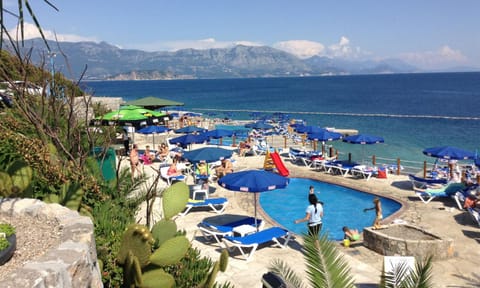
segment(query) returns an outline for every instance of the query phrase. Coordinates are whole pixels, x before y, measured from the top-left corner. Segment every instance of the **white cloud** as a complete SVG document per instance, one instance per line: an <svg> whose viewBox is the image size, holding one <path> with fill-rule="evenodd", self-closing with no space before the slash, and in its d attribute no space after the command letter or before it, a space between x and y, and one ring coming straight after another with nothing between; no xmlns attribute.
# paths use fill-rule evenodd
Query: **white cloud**
<svg viewBox="0 0 480 288"><path fill-rule="evenodd" d="M42 30L46 39L55 41L56 40L63 42L72 42L89 41L98 42L98 40L92 37L87 37L71 34L57 34L53 31L44 29L42 27ZM24 40L30 39L37 38L41 37L40 33L35 25L30 23L24 22ZM20 27L16 26L8 31L13 38L20 37Z"/></svg>
<svg viewBox="0 0 480 288"><path fill-rule="evenodd" d="M306 40L294 40L279 42L274 44L273 47L293 54L300 58L308 58L314 56L324 56L334 58L357 58L363 56L368 56L358 47L352 47L348 38L342 35L338 43L333 44L327 47L322 43Z"/></svg>
<svg viewBox="0 0 480 288"><path fill-rule="evenodd" d="M462 54L462 52L458 50L455 50L446 45L441 47L435 51L430 51L410 53L405 53L400 55L401 59L413 65L424 68L433 69L438 69L455 66L468 64L468 60L466 56Z"/></svg>
<svg viewBox="0 0 480 288"><path fill-rule="evenodd" d="M139 49L149 51L176 51L182 49L187 49L191 48L200 50L216 48L224 48L233 47L237 45L256 46L260 46L263 44L249 41L218 41L213 38L205 38L207 39L193 40L170 41L164 42L156 42L145 44L140 44L132 46L129 48Z"/></svg>
<svg viewBox="0 0 480 288"><path fill-rule="evenodd" d="M273 44L273 47L280 50L293 54L300 58L308 58L317 55L321 55L324 53L325 49L324 45L320 43L312 41L304 40L292 40L288 41L284 41Z"/></svg>

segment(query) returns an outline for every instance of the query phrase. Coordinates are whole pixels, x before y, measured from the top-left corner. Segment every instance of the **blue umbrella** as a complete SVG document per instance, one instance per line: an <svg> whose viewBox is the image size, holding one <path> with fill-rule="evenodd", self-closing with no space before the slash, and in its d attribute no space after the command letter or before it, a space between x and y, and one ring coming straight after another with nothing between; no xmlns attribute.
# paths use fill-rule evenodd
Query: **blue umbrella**
<svg viewBox="0 0 480 288"><path fill-rule="evenodd" d="M246 192L252 192L254 195L255 219L257 219L257 193L262 192L278 189L284 188L289 184L289 179L278 174L270 172L263 170L247 170L228 174L223 177L219 179L218 183L223 187L229 190L235 191ZM259 225L254 225L257 227Z"/></svg>
<svg viewBox="0 0 480 288"><path fill-rule="evenodd" d="M356 134L358 135L353 135L343 138L343 142L345 142L355 144L363 144L361 145L367 144L371 144L384 143L384 139L382 137L369 135L365 134Z"/></svg>
<svg viewBox="0 0 480 288"><path fill-rule="evenodd" d="M199 144L205 142L207 139L204 135L200 134L185 134L187 135L180 136L169 140L170 144L179 144L183 147L185 147L188 145L196 143Z"/></svg>
<svg viewBox="0 0 480 288"><path fill-rule="evenodd" d="M353 135L343 138L343 142L345 142L355 144L365 145L368 144L368 145L380 143L384 143L384 141L383 137L376 136L364 134L356 134L358 135ZM362 148L362 162L364 161L365 151L364 146Z"/></svg>
<svg viewBox="0 0 480 288"><path fill-rule="evenodd" d="M257 122L245 124L245 127L250 128L264 130L273 129L274 127L274 126L269 124L262 121L257 121Z"/></svg>
<svg viewBox="0 0 480 288"><path fill-rule="evenodd" d="M217 139L225 137L231 137L234 133L234 131L233 130L221 129L216 129L208 131L202 134L209 138Z"/></svg>
<svg viewBox="0 0 480 288"><path fill-rule="evenodd" d="M332 141L341 139L344 136L340 133L323 129L322 131L312 134L308 134L308 136L307 136L309 140L326 141Z"/></svg>
<svg viewBox="0 0 480 288"><path fill-rule="evenodd" d="M214 162L220 160L224 158L230 158L234 151L221 148L211 147L206 147L198 149L188 151L183 154L183 158L188 159L192 163L197 163L203 161L208 162Z"/></svg>
<svg viewBox="0 0 480 288"><path fill-rule="evenodd" d="M469 151L454 147L450 146L442 146L438 147L434 147L423 150L423 154L433 157L444 159L451 159L460 160L475 159L476 157L474 152Z"/></svg>
<svg viewBox="0 0 480 288"><path fill-rule="evenodd" d="M159 133L163 133L169 130L167 127L163 126L152 125L150 126L146 126L138 130L137 133L146 134L152 134L153 136L153 146L155 146L155 138L154 134Z"/></svg>
<svg viewBox="0 0 480 288"><path fill-rule="evenodd" d="M174 130L175 133L188 133L203 132L208 129L200 128L202 127L192 126L185 126L185 127L178 129Z"/></svg>

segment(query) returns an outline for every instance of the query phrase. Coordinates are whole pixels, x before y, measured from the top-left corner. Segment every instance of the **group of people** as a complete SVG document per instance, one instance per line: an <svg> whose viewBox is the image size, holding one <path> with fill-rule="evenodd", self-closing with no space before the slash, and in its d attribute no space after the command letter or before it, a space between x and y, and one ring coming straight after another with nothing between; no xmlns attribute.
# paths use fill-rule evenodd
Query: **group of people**
<svg viewBox="0 0 480 288"><path fill-rule="evenodd" d="M307 222L308 232L309 235L315 237L317 240L316 245L318 245L318 236L322 228L322 220L324 215L323 202L319 201L315 194L314 187L310 186L309 188L308 199L309 204L305 211L305 217L295 220L294 223L296 224L304 222ZM381 228L381 222L383 218L381 202L379 198L375 197L373 200L374 206L369 208L366 208L362 211L366 212L371 210L375 210L375 218L373 224L373 229L377 229ZM349 243L356 241L360 239L360 232L356 229L351 229L345 225L342 229L344 235L344 239L345 246L349 246Z"/></svg>

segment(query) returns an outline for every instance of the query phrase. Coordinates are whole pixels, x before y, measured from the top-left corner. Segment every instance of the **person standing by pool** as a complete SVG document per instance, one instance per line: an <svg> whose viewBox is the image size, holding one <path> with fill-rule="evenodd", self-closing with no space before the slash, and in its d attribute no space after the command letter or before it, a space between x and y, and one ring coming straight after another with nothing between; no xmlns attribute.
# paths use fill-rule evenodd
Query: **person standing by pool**
<svg viewBox="0 0 480 288"><path fill-rule="evenodd" d="M379 198L377 197L376 197L373 199L374 207L370 208L365 208L363 211L365 212L375 209L376 213L376 216L373 225L374 229L377 229L381 227L381 222L383 218L381 203Z"/></svg>
<svg viewBox="0 0 480 288"><path fill-rule="evenodd" d="M305 209L306 216L303 218L295 220L294 223L297 224L303 222L308 222L308 231L309 235L314 236L318 239L318 236L320 232L322 227L323 207L321 203L319 203L317 198L315 194L309 194L308 199L310 205Z"/></svg>
<svg viewBox="0 0 480 288"><path fill-rule="evenodd" d="M312 184L309 188L309 195L315 194L314 187Z"/></svg>

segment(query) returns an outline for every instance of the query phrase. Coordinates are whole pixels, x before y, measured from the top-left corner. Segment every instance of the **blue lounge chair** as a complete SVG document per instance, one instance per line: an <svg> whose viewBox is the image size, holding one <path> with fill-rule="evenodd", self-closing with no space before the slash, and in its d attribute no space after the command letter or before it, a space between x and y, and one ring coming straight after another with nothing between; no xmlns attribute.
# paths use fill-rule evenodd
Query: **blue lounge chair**
<svg viewBox="0 0 480 288"><path fill-rule="evenodd" d="M443 184L447 184L448 179L439 179L423 178L410 174L408 175L410 181L411 181L414 190L416 188L424 189L422 188L426 188L430 185Z"/></svg>
<svg viewBox="0 0 480 288"><path fill-rule="evenodd" d="M197 200L191 200L187 203L186 208L186 209L178 215L182 217L189 213L192 208L209 208L218 214L223 213L228 203L228 199L226 198L220 197L218 198L212 198L201 200L195 201Z"/></svg>
<svg viewBox="0 0 480 288"><path fill-rule="evenodd" d="M272 227L264 230L243 236L236 237L230 236L226 236L222 239L228 250L233 251L236 247L238 249L247 262L251 259L254 253L259 245L264 244L271 242L283 248L287 246L290 239L291 235L288 231L282 228L278 227ZM282 245L279 240L281 238L285 239ZM250 253L245 250L251 248Z"/></svg>
<svg viewBox="0 0 480 288"><path fill-rule="evenodd" d="M217 243L221 244L221 237L229 236L233 236L236 228L245 225L252 226L250 227L256 228L255 223L258 227L258 230L262 230L264 225L264 221L260 219L256 219L256 221L254 217L246 217L234 220L230 222L218 224L213 223L206 220L203 221L197 225L199 230L202 234L207 240L212 238L216 240Z"/></svg>
<svg viewBox="0 0 480 288"><path fill-rule="evenodd" d="M415 189L415 193L420 199L423 203L427 204L432 200L439 197L445 197L452 198L455 193L464 189L465 189L465 185L462 183L450 183L440 188L428 188L424 190Z"/></svg>

